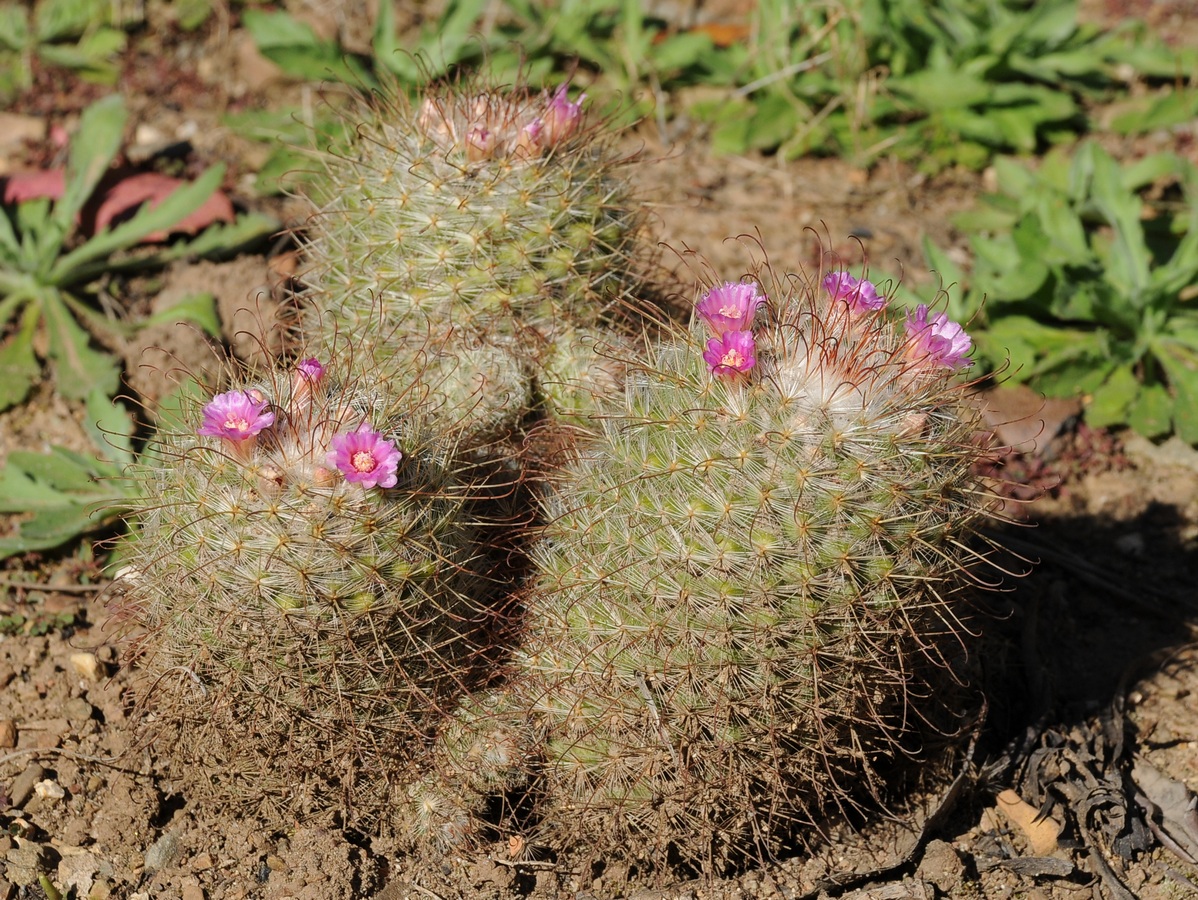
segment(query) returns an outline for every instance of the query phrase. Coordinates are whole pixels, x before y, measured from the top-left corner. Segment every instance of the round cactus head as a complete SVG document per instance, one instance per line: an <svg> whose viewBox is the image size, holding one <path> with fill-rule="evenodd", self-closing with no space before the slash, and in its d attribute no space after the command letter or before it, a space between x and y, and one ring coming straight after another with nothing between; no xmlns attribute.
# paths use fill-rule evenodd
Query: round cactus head
<svg viewBox="0 0 1198 900"><path fill-rule="evenodd" d="M827 280L798 276L717 284L700 291L691 325L640 359L628 359L626 396L592 418L596 434L559 478L544 541L533 552L538 573L527 605L527 639L512 686L546 731L545 746L528 773L545 798L530 837L561 848L586 846L655 867L676 859L710 869L744 852L772 854L831 804L853 802L916 719L944 698L918 691L955 622L955 597L973 560L968 540L989 502L972 475L975 421L956 373L967 365L968 336L940 314L916 311L904 325L872 283L845 275Z"/></svg>
<svg viewBox="0 0 1198 900"><path fill-rule="evenodd" d="M141 721L172 745L188 785L253 796L294 812L341 811L349 822L373 818L388 809L390 784L420 754L424 733L480 674L497 612L479 485L455 455L456 446L429 429L422 407L409 405L414 393L356 378L328 361L309 358L264 380L201 398L181 415L187 430L157 436L133 473L142 501L131 522L137 538L129 545L119 604L130 626L129 656L139 672Z"/></svg>
<svg viewBox="0 0 1198 900"><path fill-rule="evenodd" d="M588 114L585 93L571 97L567 84L550 91L492 88L473 82L431 87L419 100L384 99L362 112L351 151L328 157L306 246L305 332L321 347L334 345L337 334L350 334L376 357L419 368L435 380L440 370L423 360L457 360L472 354L487 377L499 376L508 395L506 427L511 428L540 402L544 380L561 380L550 368L565 334L602 327L614 310L629 308L647 267L639 238L644 214L623 171L629 160L614 147L615 136ZM453 390L470 383L460 362L457 373L443 379L446 404L456 410L470 407ZM484 437L492 437L497 423L486 413L479 424Z"/></svg>

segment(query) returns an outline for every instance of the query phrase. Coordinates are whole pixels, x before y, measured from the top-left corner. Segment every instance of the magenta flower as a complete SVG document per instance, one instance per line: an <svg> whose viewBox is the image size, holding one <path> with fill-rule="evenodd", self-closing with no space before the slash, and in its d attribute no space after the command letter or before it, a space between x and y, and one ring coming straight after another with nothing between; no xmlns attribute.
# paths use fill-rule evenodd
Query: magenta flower
<svg viewBox="0 0 1198 900"><path fill-rule="evenodd" d="M315 358L308 358L299 363L296 367L292 380L291 403L296 409L308 403L314 390L322 382L327 368Z"/></svg>
<svg viewBox="0 0 1198 900"><path fill-rule="evenodd" d="M832 298L846 301L854 313L879 310L885 306L886 298L878 294L876 288L870 281L859 279L845 272L830 272L823 281L824 287Z"/></svg>
<svg viewBox="0 0 1198 900"><path fill-rule="evenodd" d="M496 148L496 135L487 128L479 126L471 129L466 136L466 144L467 158L472 161L479 161L494 156Z"/></svg>
<svg viewBox="0 0 1198 900"><path fill-rule="evenodd" d="M905 324L911 354L931 362L952 369L967 367L973 364L967 357L972 345L971 339L959 324L950 320L944 312L937 312L929 316L929 307L925 304L919 304L913 314L908 312Z"/></svg>
<svg viewBox="0 0 1198 900"><path fill-rule="evenodd" d="M729 282L710 289L696 305L696 310L717 337L721 336L729 332L746 331L750 329L755 312L767 299L759 293L756 284L737 282Z"/></svg>
<svg viewBox="0 0 1198 900"><path fill-rule="evenodd" d="M397 484L397 468L402 455L393 443L363 423L355 431L334 435L331 441L332 450L327 453L327 464L343 472L346 480L360 484L367 489L375 487L391 488Z"/></svg>
<svg viewBox="0 0 1198 900"><path fill-rule="evenodd" d="M316 384L322 379L326 369L316 358L308 358L299 363L296 368L297 375L301 377L310 383Z"/></svg>
<svg viewBox="0 0 1198 900"><path fill-rule="evenodd" d="M572 102L568 99L567 84L560 85L550 99L546 110L541 119L545 131L544 138L547 145L552 146L571 137L578 129L581 123L582 103L586 97L585 93L580 95L578 101Z"/></svg>
<svg viewBox="0 0 1198 900"><path fill-rule="evenodd" d="M201 435L218 437L237 442L243 441L253 437L274 423L276 415L269 410L269 402L256 391L232 391L216 395L203 409L203 422L196 432Z"/></svg>
<svg viewBox="0 0 1198 900"><path fill-rule="evenodd" d="M752 332L747 330L730 331L708 341L703 357L717 377L734 377L747 372L755 366L755 340Z"/></svg>

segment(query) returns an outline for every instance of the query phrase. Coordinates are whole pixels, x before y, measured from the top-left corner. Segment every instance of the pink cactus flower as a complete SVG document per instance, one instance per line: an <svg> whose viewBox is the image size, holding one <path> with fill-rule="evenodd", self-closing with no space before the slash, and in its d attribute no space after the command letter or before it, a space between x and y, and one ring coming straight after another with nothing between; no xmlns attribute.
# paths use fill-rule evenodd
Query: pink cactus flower
<svg viewBox="0 0 1198 900"><path fill-rule="evenodd" d="M909 346L908 352L914 357L952 369L968 367L973 363L966 357L972 346L972 340L959 324L950 320L943 311L930 314L927 304L919 304L913 314L908 312L905 325Z"/></svg>
<svg viewBox="0 0 1198 900"><path fill-rule="evenodd" d="M326 368L317 358L308 358L299 363L296 368L297 375L303 378L310 383L318 383L323 378Z"/></svg>
<svg viewBox="0 0 1198 900"><path fill-rule="evenodd" d="M402 455L393 443L371 428L368 423L363 423L355 431L334 435L331 441L332 448L327 455L327 464L341 471L348 481L358 483L367 489L375 487L391 488L397 484L397 468Z"/></svg>
<svg viewBox="0 0 1198 900"><path fill-rule="evenodd" d="M544 142L551 147L571 137L581 125L582 111L582 104L586 97L585 93L581 94L576 102L571 102L568 98L568 86L564 84L557 88L550 99L546 110L541 119L544 129Z"/></svg>
<svg viewBox="0 0 1198 900"><path fill-rule="evenodd" d="M488 129L482 126L473 128L466 134L466 146L467 158L472 161L479 161L493 157L496 151L496 135Z"/></svg>
<svg viewBox="0 0 1198 900"><path fill-rule="evenodd" d="M216 395L203 409L203 422L196 432L201 435L218 437L235 442L246 441L272 425L275 420L275 414L269 410L269 402L257 391L232 391Z"/></svg>
<svg viewBox="0 0 1198 900"><path fill-rule="evenodd" d="M300 408L308 403L314 390L323 380L327 368L315 358L309 358L302 361L296 366L292 381L291 402L294 408Z"/></svg>
<svg viewBox="0 0 1198 900"><path fill-rule="evenodd" d="M880 310L887 304L884 296L879 295L874 284L867 280L859 279L845 272L838 271L829 273L824 279L823 285L832 298L846 301L854 314Z"/></svg>
<svg viewBox="0 0 1198 900"><path fill-rule="evenodd" d="M517 151L527 156L537 155L542 152L545 136L545 130L542 118L536 118L520 129L516 144Z"/></svg>
<svg viewBox="0 0 1198 900"><path fill-rule="evenodd" d="M703 357L717 377L732 378L748 372L755 364L755 340L752 332L747 330L730 331L708 341Z"/></svg>
<svg viewBox="0 0 1198 900"><path fill-rule="evenodd" d="M730 332L750 330L755 311L765 302L766 298L760 294L755 284L740 282L727 282L708 291L696 305L696 310L717 337Z"/></svg>

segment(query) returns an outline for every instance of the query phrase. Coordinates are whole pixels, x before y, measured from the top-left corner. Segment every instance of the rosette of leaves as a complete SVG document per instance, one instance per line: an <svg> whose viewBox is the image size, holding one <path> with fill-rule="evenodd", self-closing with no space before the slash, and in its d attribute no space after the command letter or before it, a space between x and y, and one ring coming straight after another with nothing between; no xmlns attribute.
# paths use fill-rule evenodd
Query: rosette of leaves
<svg viewBox="0 0 1198 900"><path fill-rule="evenodd" d="M958 218L958 226L972 234L973 268L966 273L935 248L927 245L927 254L946 282L957 281L967 288L958 308L963 315L978 314L978 348L991 366L1010 360L1009 376L1052 396L1087 395L1086 421L1095 426L1125 425L1150 438L1174 432L1191 443L1198 443L1198 311L1191 307L1198 290L1198 168L1174 154L1154 154L1123 167L1093 141L1077 147L1050 153L1036 171L1007 158L996 161L999 193L984 197L981 207Z"/></svg>
<svg viewBox="0 0 1198 900"><path fill-rule="evenodd" d="M34 57L43 63L73 69L86 79L108 84L114 84L119 74L117 58L128 42L125 30L141 21L132 4L111 3L106 0L39 0L35 3L0 2L0 98L32 86Z"/></svg>
<svg viewBox="0 0 1198 900"><path fill-rule="evenodd" d="M4 204L0 212L0 327L10 333L0 346L0 410L21 402L41 376L43 364L35 350L39 329L44 332L45 354L53 373L56 389L66 397L83 400L96 388L113 395L119 385L121 370L116 357L96 347L95 342L114 344L135 327L100 312L93 298L93 287L107 275L155 268L184 257L229 252L273 230L274 221L262 215L244 215L232 224L211 226L193 239L151 247L138 247L143 240L167 234L215 193L223 176L223 166L212 167L192 183L181 186L158 204L146 203L127 220L87 238L80 235L79 220L118 152L127 117L121 96L112 94L87 108L71 141L62 191L56 200L42 197ZM191 319L215 335L220 328L210 299L171 309L166 316Z"/></svg>

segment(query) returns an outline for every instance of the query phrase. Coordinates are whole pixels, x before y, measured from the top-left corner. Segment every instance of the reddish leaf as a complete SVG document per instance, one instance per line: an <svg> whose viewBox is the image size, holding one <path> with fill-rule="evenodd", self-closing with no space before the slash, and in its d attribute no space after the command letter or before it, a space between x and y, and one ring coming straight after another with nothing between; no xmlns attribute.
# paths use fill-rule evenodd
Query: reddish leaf
<svg viewBox="0 0 1198 900"><path fill-rule="evenodd" d="M3 195L2 199L4 204L15 204L34 199L45 198L56 200L62 196L65 188L65 171L60 168L12 174L3 179Z"/></svg>
<svg viewBox="0 0 1198 900"><path fill-rule="evenodd" d="M99 233L114 223L130 218L143 203L149 203L152 209L184 183L178 179L156 173L138 173L123 178L111 184L104 192L95 212L93 231ZM175 223L170 229L170 233L196 234L216 221L231 222L236 218L232 203L223 192L217 191L204 202L199 209ZM143 240L147 242L165 241L169 233L160 231L147 235Z"/></svg>

